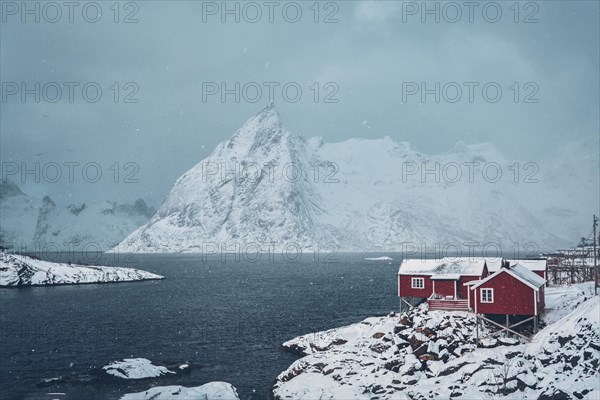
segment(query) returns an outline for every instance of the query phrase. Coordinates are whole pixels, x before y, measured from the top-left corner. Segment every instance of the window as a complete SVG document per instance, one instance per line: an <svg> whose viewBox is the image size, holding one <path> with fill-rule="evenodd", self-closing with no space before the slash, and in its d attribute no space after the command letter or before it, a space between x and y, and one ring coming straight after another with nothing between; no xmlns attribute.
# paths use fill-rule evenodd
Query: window
<svg viewBox="0 0 600 400"><path fill-rule="evenodd" d="M484 303L492 303L494 302L493 297L493 289L481 289L481 302Z"/></svg>
<svg viewBox="0 0 600 400"><path fill-rule="evenodd" d="M424 287L424 278L412 278L412 288L419 289L423 289Z"/></svg>

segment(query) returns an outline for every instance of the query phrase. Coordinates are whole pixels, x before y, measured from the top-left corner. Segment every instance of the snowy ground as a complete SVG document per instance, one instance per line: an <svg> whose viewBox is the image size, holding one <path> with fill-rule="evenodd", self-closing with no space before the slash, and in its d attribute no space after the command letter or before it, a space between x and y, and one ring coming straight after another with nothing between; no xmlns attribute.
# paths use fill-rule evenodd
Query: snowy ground
<svg viewBox="0 0 600 400"><path fill-rule="evenodd" d="M592 296L594 292L594 287L593 282L580 283L582 284L558 286L551 286L546 288L545 299L545 313L543 317L544 322L548 324L554 323L571 312L578 305Z"/></svg>
<svg viewBox="0 0 600 400"><path fill-rule="evenodd" d="M575 398L600 399L600 375L598 371L600 356L600 299L589 295L589 284L568 287L549 288L547 302L553 308L546 316L551 323L536 335L531 343L505 338L487 341L488 348L475 348L475 325L473 315L460 312L428 311L425 305L403 314L369 318L357 324L299 337L282 345L291 351L305 355L277 377L273 390L275 399L431 399L444 398L471 399L494 398L528 399Z"/></svg>
<svg viewBox="0 0 600 400"><path fill-rule="evenodd" d="M119 282L130 281L164 279L164 277L137 269L117 267L89 266L49 262L21 255L11 254L0 251L0 287L8 287L65 284L92 283Z"/></svg>
<svg viewBox="0 0 600 400"><path fill-rule="evenodd" d="M155 387L143 392L125 394L120 400L208 400L239 400L236 389L231 384L224 382L211 382L201 386L195 387L169 386Z"/></svg>

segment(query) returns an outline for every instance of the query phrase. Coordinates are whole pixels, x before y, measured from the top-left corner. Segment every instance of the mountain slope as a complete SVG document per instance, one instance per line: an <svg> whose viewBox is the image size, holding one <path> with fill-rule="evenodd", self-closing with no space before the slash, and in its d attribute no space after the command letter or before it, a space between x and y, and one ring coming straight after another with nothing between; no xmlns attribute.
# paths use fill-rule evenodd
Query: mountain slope
<svg viewBox="0 0 600 400"><path fill-rule="evenodd" d="M179 178L155 216L146 224L127 237L118 248L122 251L132 249L143 252L187 252L296 250L325 251L333 248L343 251L441 251L445 249L469 251L469 246L481 251L520 257L537 254L540 250L570 244L594 209L594 193L576 184L591 179L587 175L570 178L571 193L567 196L558 196L556 192L565 172L506 159L490 144L467 145L459 142L449 153L437 155L422 154L406 143L397 143L388 137L374 140L352 139L339 143L325 143L319 138L306 139L285 130L273 104L249 119L228 141L218 145L211 155ZM580 164L575 153L569 160L568 168L577 169ZM593 155L580 161L592 167L598 162ZM567 218L551 218L552 210Z"/></svg>
<svg viewBox="0 0 600 400"><path fill-rule="evenodd" d="M155 210L147 205L141 198L133 204L120 204L114 203L104 204L71 204L65 207L57 206L51 198L46 196L42 199L31 197L21 191L15 183L6 181L0 183L0 246L21 250L46 251L81 251L85 250L106 251L117 244L130 233L150 219Z"/></svg>
<svg viewBox="0 0 600 400"><path fill-rule="evenodd" d="M322 208L320 196L306 174L295 178L294 170L305 172L309 170L311 160L304 140L283 128L277 112L273 106L269 106L247 121L229 141L220 144L211 155L179 178L157 213L150 222L133 233L122 243L122 248L133 248L143 252L195 251L200 252L212 249L214 244L236 251L243 247L250 250L258 246L266 248L294 242L303 248L334 238L317 221Z"/></svg>

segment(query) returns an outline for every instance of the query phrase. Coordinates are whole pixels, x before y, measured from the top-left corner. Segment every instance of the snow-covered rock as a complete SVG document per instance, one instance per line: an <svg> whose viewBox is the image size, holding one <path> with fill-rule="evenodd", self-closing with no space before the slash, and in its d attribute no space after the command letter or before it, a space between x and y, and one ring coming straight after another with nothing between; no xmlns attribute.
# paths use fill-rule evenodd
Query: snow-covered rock
<svg viewBox="0 0 600 400"><path fill-rule="evenodd" d="M176 182L159 210L149 222L128 236L115 250L132 247L142 252L266 252L285 248L327 252L333 248L343 251L413 251L415 244L436 250L435 246L449 243L468 244L492 242L501 246L505 254L523 251L523 247L515 248L515 243L523 245L534 240L542 249L568 245L593 213L594 195L579 183L598 176L598 157L591 146L580 146L591 155L564 159L571 171L586 171L590 174L573 173L566 179L564 171L556 171L554 165L518 164L502 155L490 144L470 145L462 143L447 153L432 156L420 153L407 143L397 143L388 137L374 140L352 139L339 143L325 143L319 138L306 139L285 129L276 110L270 105L248 120L229 140L218 145L211 155L181 176ZM548 229L549 220L561 229ZM499 168L502 175L497 182L495 172Z"/></svg>
<svg viewBox="0 0 600 400"><path fill-rule="evenodd" d="M101 251L106 251L122 241L129 234L149 220L155 212L154 208L150 207L140 198L132 204L118 204L114 202L69 204L65 207L59 206L48 195L40 199L24 194L15 183L10 181L0 181L0 246L14 249L18 251L35 251L52 245L51 251L70 249L77 251L85 250L84 246L93 244L95 249L99 247ZM136 249L124 249L132 253Z"/></svg>
<svg viewBox="0 0 600 400"><path fill-rule="evenodd" d="M569 285L552 285L546 288L545 295L545 311L543 318L545 323L550 324L555 322L572 312L578 305L592 297L594 292L594 287L593 282L586 282Z"/></svg>
<svg viewBox="0 0 600 400"><path fill-rule="evenodd" d="M580 304L572 312L540 331L530 343L520 340L488 339L479 347L475 347L474 317L468 314L442 311L428 311L425 305L402 314L369 318L357 324L299 337L284 343L283 347L295 353L304 355L276 378L272 393L275 399L315 398L322 399L428 399L449 398L466 399L494 398L529 399L574 398L596 399L600 391L600 298L595 296ZM485 335L490 328L484 326L479 335Z"/></svg>
<svg viewBox="0 0 600 400"><path fill-rule="evenodd" d="M143 358L132 358L128 359L124 359L121 361L115 361L102 368L107 374L125 379L141 379L161 376L167 374L174 374L176 373L167 369L169 368L162 366L154 366L150 360Z"/></svg>
<svg viewBox="0 0 600 400"><path fill-rule="evenodd" d="M374 261L392 261L393 259L393 258L386 256L382 256L380 257L373 257L365 258L365 260Z"/></svg>
<svg viewBox="0 0 600 400"><path fill-rule="evenodd" d="M152 388L143 392L125 394L120 400L211 400L239 400L236 389L231 384L224 382L212 382L196 387L168 386L161 386Z"/></svg>
<svg viewBox="0 0 600 400"><path fill-rule="evenodd" d="M45 261L22 255L10 254L0 250L0 287L8 287L69 284L119 282L164 279L162 276L137 269L119 267L93 266L59 263Z"/></svg>

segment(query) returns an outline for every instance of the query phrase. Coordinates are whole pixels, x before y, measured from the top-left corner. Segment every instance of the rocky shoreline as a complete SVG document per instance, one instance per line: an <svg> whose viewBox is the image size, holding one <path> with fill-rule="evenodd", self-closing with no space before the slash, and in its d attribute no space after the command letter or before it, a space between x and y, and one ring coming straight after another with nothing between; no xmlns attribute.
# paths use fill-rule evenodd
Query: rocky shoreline
<svg viewBox="0 0 600 400"><path fill-rule="evenodd" d="M454 398L458 399L491 398L539 399L562 398L584 399L600 395L598 366L600 359L600 299L571 290L573 311L564 313L564 305L556 308L565 316L550 324L534 337L532 342L503 337L490 338L476 346L475 317L465 312L430 311L423 305L404 313L368 318L357 324L298 337L283 344L284 350L303 356L276 378L272 393L275 400L303 398L332 399L419 399ZM480 326L480 338L493 331L491 327ZM553 310L549 310L548 319L553 321ZM560 300L565 300L564 293L560 292Z"/></svg>

